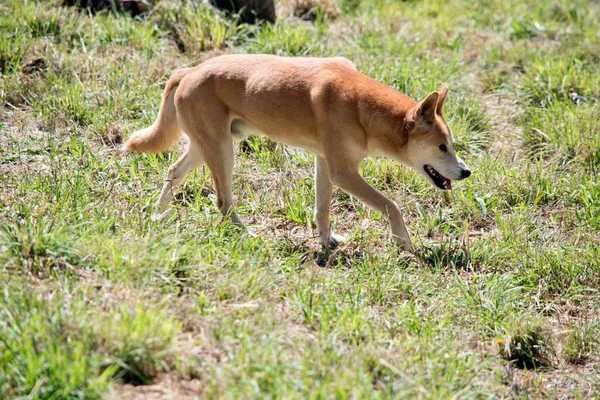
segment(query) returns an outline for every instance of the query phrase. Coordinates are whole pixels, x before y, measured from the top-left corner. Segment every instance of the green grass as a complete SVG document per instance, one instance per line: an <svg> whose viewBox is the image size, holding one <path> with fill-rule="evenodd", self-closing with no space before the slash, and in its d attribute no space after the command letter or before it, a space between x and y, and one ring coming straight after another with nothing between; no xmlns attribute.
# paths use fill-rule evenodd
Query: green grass
<svg viewBox="0 0 600 400"><path fill-rule="evenodd" d="M600 251L600 141L600 53L598 3L581 0L514 0L340 1L341 16L334 20L321 13L314 24L283 17L274 26L241 26L213 10L186 2L163 0L149 16L136 18L104 12L92 16L53 2L5 0L0 5L0 392L1 398L113 398L171 392L174 397L273 398L591 398L598 395ZM217 210L212 180L206 166L191 174L175 194L172 214L158 223L149 219L167 168L178 158L179 147L161 155L123 155L116 150L121 140L156 117L164 84L175 69L224 52L348 57L365 73L417 99L445 84L451 88L444 112L461 155L474 172L444 197L416 174L385 159L366 159L361 170L368 181L401 204L417 248L416 254L403 253L388 240L384 217L337 189L333 196L334 229L350 241L332 252L321 249L313 224L313 156L256 136L237 149L234 192L239 212L249 227L243 230L223 220Z"/></svg>

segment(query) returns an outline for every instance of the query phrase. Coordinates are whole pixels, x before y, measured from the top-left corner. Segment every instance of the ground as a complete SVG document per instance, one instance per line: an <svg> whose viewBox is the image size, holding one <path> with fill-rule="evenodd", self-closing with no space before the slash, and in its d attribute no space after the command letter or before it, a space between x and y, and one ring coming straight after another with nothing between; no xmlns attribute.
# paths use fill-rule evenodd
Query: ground
<svg viewBox="0 0 600 400"><path fill-rule="evenodd" d="M280 17L276 25L240 26L209 8L188 2L163 0L149 15L134 17L103 12L92 15L54 2L3 0L0 11L0 398L404 398L593 398L599 391L600 183L596 180L600 162L600 4L581 0L526 0L326 1L305 20L295 17L292 4L279 4ZM367 159L361 169L366 179L400 204L417 249L414 253L401 252L390 240L383 217L337 189L332 208L333 228L349 241L332 252L321 249L313 224L313 156L255 136L237 147L234 196L247 230L229 224L217 211L210 172L205 168L191 174L176 194L171 215L156 223L149 218L168 167L179 156L181 145L160 156L122 154L117 149L126 136L154 121L165 83L173 71L222 53L265 53L294 56L343 56L352 60L360 71L418 99L446 84L450 89L444 112L460 153L474 173L445 197L414 172L385 159Z"/></svg>

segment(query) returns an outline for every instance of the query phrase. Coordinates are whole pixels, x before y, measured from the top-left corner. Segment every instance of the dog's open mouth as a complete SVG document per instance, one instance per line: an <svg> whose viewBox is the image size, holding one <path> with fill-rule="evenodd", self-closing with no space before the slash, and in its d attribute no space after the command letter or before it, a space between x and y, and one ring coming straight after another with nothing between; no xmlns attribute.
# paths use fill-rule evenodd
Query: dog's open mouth
<svg viewBox="0 0 600 400"><path fill-rule="evenodd" d="M444 177L439 172L429 165L424 165L424 169L429 176L433 181L437 187L443 190L451 190L452 188L451 180Z"/></svg>

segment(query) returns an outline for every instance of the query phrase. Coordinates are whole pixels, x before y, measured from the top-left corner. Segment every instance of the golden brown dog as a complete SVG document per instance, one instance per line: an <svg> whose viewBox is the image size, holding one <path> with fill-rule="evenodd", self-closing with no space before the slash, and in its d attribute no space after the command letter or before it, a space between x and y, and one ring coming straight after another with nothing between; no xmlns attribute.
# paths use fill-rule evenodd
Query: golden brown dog
<svg viewBox="0 0 600 400"><path fill-rule="evenodd" d="M342 58L287 58L265 55L227 55L211 59L193 68L181 69L172 76L166 85L158 118L152 126L134 133L124 146L125 150L153 153L164 151L176 143L183 130L190 139L187 151L169 170L153 218L161 217L172 196L172 189L182 182L187 172L205 163L211 171L215 182L218 206L224 215L229 215L234 223L243 225L234 208L232 192L232 176L234 161L233 140L246 138L248 133L264 134L276 141L313 152L316 157L315 179L316 195L315 218L320 237L325 246L335 246L343 239L330 232L330 206L333 184L387 216L393 239L404 249L412 249L412 243L397 204L373 188L359 174L360 162L369 155L381 155L413 168L441 190L451 190L451 181L467 178L471 173L453 149L453 136L442 115L442 107L448 91L445 87L428 95L423 101L417 102L357 71L349 60Z"/></svg>

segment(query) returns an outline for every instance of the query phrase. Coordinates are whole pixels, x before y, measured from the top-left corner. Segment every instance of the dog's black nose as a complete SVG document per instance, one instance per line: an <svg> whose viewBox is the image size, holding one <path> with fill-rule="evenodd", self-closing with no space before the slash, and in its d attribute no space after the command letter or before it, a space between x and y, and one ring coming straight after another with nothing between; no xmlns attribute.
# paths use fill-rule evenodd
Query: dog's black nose
<svg viewBox="0 0 600 400"><path fill-rule="evenodd" d="M467 178L471 175L471 171L467 169L463 169L461 172L461 174L463 179Z"/></svg>

